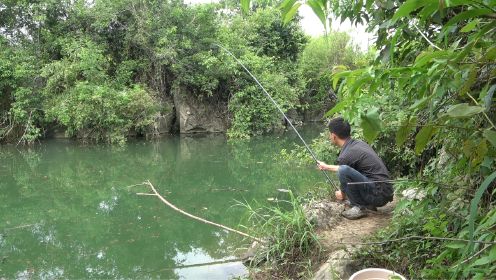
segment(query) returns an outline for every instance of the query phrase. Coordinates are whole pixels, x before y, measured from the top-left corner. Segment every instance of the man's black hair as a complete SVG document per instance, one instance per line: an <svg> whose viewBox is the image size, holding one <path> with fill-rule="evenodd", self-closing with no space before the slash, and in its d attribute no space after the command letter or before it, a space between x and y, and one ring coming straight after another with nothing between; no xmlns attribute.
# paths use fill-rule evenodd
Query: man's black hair
<svg viewBox="0 0 496 280"><path fill-rule="evenodd" d="M342 117L338 117L331 120L330 121L328 125L329 129L330 132L335 134L341 139L346 139L350 137L351 129L350 124L345 120Z"/></svg>

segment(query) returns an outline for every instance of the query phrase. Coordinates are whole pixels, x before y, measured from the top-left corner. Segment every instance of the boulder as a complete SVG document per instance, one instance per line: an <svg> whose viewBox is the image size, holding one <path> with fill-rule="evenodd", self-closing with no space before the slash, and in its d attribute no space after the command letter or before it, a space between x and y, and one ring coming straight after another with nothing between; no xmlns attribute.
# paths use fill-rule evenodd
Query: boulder
<svg viewBox="0 0 496 280"><path fill-rule="evenodd" d="M256 241L254 241L250 246L246 252L241 255L241 259L245 265L257 265L260 263L253 263L258 252L263 249L263 245L260 243ZM262 262L265 260L260 260L258 261Z"/></svg>
<svg viewBox="0 0 496 280"><path fill-rule="evenodd" d="M314 201L304 206L304 212L306 217L308 221L315 225L316 229L326 229L330 228L334 225L336 225L341 218L341 214L344 210L344 204L339 203L326 199L327 200Z"/></svg>
<svg viewBox="0 0 496 280"><path fill-rule="evenodd" d="M314 274L313 280L333 280L348 279L353 273L357 265L351 258L349 251L342 249L331 253L328 259L324 264L320 266L319 270Z"/></svg>
<svg viewBox="0 0 496 280"><path fill-rule="evenodd" d="M222 133L227 131L227 104L219 102L212 101L207 98L200 100L194 96L186 94L185 92L179 89L174 94L174 102L176 114L176 118L179 124L179 133Z"/></svg>

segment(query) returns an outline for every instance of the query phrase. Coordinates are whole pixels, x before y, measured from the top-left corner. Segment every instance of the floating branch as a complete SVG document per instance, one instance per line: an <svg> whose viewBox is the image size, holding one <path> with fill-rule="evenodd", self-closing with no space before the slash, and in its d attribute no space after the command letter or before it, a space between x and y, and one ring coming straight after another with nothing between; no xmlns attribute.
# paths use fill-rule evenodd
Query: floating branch
<svg viewBox="0 0 496 280"><path fill-rule="evenodd" d="M169 268L162 269L161 271L168 270L172 270L189 268L196 267L208 266L213 265L230 263L237 262L241 262L244 260L240 259L229 259L227 260L223 260L210 262L200 263L195 264L185 265Z"/></svg>
<svg viewBox="0 0 496 280"><path fill-rule="evenodd" d="M158 192L148 179L147 181L143 182L143 185L148 185L153 193L137 193L137 195L154 196L158 197L162 202L174 210L186 216L201 222L215 226L231 232L237 233L238 234L252 239L258 241L262 243L262 240L256 237L250 235L246 233L236 230L220 224L212 222L196 216L188 213L183 210L180 209L168 201L161 195Z"/></svg>
<svg viewBox="0 0 496 280"><path fill-rule="evenodd" d="M10 228L6 228L3 230L7 231L9 230L20 229L30 227L37 225L35 224L25 224L27 225L22 225Z"/></svg>

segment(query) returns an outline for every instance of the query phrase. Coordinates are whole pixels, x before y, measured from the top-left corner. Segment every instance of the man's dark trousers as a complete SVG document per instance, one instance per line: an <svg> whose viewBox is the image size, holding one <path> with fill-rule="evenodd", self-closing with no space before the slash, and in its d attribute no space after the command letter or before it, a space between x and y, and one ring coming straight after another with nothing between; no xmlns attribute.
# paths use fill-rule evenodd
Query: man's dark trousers
<svg viewBox="0 0 496 280"><path fill-rule="evenodd" d="M368 178L356 170L346 165L340 165L337 173L341 186L341 190L346 196L349 200L352 206L362 206L362 207L370 205L377 207L383 206L390 200L383 195L378 186L374 183L354 184L348 185L348 183L357 182L372 182Z"/></svg>

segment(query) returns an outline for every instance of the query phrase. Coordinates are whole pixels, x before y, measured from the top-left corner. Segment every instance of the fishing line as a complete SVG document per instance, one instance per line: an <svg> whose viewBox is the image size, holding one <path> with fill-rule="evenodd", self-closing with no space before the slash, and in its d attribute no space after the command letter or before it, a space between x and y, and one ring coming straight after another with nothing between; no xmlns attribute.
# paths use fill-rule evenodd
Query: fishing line
<svg viewBox="0 0 496 280"><path fill-rule="evenodd" d="M303 138L283 111L277 103L262 85L258 80L240 60L233 54L228 50L219 44L212 44L217 47L223 50L235 59L236 62L249 74L262 90L269 99L283 116L286 121L294 131L304 145L306 149L310 154L314 161L318 164L318 159L314 153ZM325 170L321 170L325 177L327 182L329 182L336 190L340 190L336 185L331 179Z"/></svg>

